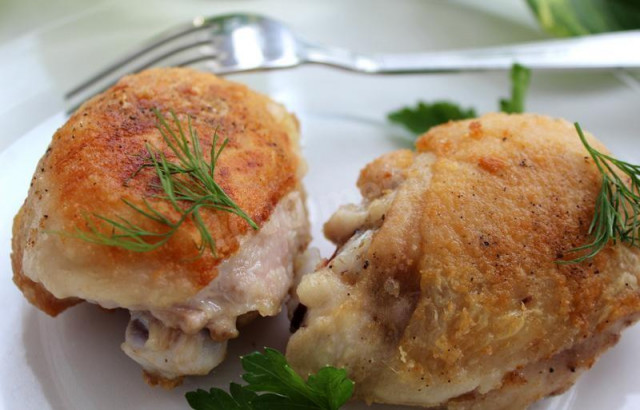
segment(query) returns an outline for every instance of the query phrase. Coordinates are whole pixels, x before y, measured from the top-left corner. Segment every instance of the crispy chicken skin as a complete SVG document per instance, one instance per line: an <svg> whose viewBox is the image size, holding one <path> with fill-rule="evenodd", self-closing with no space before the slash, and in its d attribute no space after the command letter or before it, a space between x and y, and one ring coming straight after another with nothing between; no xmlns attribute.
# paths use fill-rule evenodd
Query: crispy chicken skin
<svg viewBox="0 0 640 410"><path fill-rule="evenodd" d="M589 242L588 230L601 182L599 173L581 143L573 126L565 121L537 115L490 114L474 120L448 123L430 130L417 141L417 152L400 151L387 154L369 164L361 173L358 185L364 198L361 206L348 205L337 212L325 226L325 233L339 248L327 265L304 277L296 292L307 311L300 329L291 337L286 354L294 369L305 375L327 364L347 368L356 385L356 396L370 402L445 407L453 409L520 409L543 397L564 391L603 351L615 343L621 330L636 320L640 311L640 250L622 245L606 247L594 260L578 264L562 265L557 263L571 248ZM596 149L605 150L592 136L587 136Z"/></svg>
<svg viewBox="0 0 640 410"><path fill-rule="evenodd" d="M161 355L176 348L165 341L152 340L157 334L158 338L184 339L193 354L182 356L203 359L203 344L221 342L237 335L236 317L256 311L264 315L277 314L293 280L293 261L310 241L301 181L305 166L299 152L297 119L280 105L244 86L190 69L150 69L124 78L113 87L82 105L55 134L34 175L27 199L14 221L12 262L15 282L30 302L52 316L83 299L107 308L126 308L134 312L135 342L127 353L135 357L153 341L154 353L144 352L146 360L172 361ZM174 129L170 114L174 112L185 128L190 118L208 160L215 132L219 135L218 146L228 137L228 143L217 163L215 179L225 191L261 228L256 232L241 218L228 212L203 210L201 215L216 244L216 253L206 252L199 258L195 244L200 238L196 227L189 219L167 243L155 251L140 253L89 243L60 233L87 229L85 215L99 214L111 218L118 216L157 232L167 229L128 208L123 198L141 207L146 199L154 208L176 221L178 215L160 195L154 168L140 166L148 161L147 144L163 151L172 162L173 155L159 133L154 109L160 110ZM192 372L201 374L211 369L204 366L189 370L188 359L172 369L145 367L168 379ZM271 254L260 253L259 244L270 243ZM201 338L202 329L208 330L212 337ZM214 290L224 285L224 294ZM214 349L224 355L224 348Z"/></svg>

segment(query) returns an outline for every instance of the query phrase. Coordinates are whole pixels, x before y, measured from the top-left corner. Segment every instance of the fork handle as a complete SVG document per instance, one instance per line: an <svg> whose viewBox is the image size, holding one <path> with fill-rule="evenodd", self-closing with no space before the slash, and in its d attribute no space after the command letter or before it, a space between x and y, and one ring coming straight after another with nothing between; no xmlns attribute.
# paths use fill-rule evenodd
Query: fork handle
<svg viewBox="0 0 640 410"><path fill-rule="evenodd" d="M516 62L533 69L596 69L619 68L640 68L640 30L594 35L575 38L478 49L411 54L379 55L373 58L378 62L378 73L398 73L448 71L472 71L508 69Z"/></svg>
<svg viewBox="0 0 640 410"><path fill-rule="evenodd" d="M516 62L533 69L599 69L622 68L640 68L640 30L631 31L593 35L582 37L486 48L421 53L401 54L366 55L340 49L306 44L306 61L334 66L360 72L391 74L438 72L508 70Z"/></svg>

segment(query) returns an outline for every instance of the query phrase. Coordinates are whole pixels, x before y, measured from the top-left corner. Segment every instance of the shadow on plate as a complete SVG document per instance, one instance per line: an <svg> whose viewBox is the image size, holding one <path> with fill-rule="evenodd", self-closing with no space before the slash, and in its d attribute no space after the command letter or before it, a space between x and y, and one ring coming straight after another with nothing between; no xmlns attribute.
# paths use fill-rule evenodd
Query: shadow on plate
<svg viewBox="0 0 640 410"><path fill-rule="evenodd" d="M241 330L241 337L230 342L226 360L208 376L187 378L183 385L173 390L149 387L143 380L140 367L120 350L129 314L124 310L107 311L91 304L85 303L70 309L56 318L51 318L31 307L26 308L24 316L24 328L23 341L26 353L26 360L38 381L50 407L55 410L82 409L165 409L188 408L183 393L198 388L222 387L226 389L231 381L241 382L240 376L242 372L238 357L266 346L284 350L288 336L288 321L284 313L277 317L258 319Z"/></svg>

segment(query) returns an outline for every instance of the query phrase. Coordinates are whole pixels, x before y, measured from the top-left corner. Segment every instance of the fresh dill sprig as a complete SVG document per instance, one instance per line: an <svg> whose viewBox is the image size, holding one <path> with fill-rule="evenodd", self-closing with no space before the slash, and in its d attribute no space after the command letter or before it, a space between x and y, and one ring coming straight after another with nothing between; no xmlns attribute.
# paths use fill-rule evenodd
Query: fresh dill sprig
<svg viewBox="0 0 640 410"><path fill-rule="evenodd" d="M575 127L582 142L600 172L602 180L601 189L596 200L594 216L588 231L593 238L593 242L570 250L569 253L581 252L586 251L584 255L569 261L558 261L563 264L578 263L592 258L606 246L610 241L614 243L620 242L640 248L640 166L621 161L598 151L589 144L579 124L575 122ZM621 178L621 174L629 178L626 182Z"/></svg>
<svg viewBox="0 0 640 410"><path fill-rule="evenodd" d="M216 151L218 135L214 132L209 161L205 159L199 138L193 128L189 116L187 127L188 137L175 113L170 113L176 130L175 132L160 111L154 110L158 122L157 126L165 143L175 157L175 161L169 161L164 152L147 144L148 160L142 164L129 180L133 178L144 168L153 168L160 182L156 187L161 189L164 193L153 197L166 200L179 216L178 220L173 220L156 209L145 198L141 207L126 199L121 199L128 207L144 217L164 227L163 231L151 231L118 215L112 218L97 214L83 215L89 230L83 230L77 227L75 231L67 235L95 244L117 247L136 252L146 252L154 250L166 244L185 221L189 220L193 222L200 235L200 242L195 244L200 257L207 249L215 256L216 252L215 242L202 217L201 210L206 209L219 210L232 213L241 217L254 229L258 229L257 225L224 191L214 179L215 169L218 160L228 141L226 138ZM103 223L103 230L92 220L91 215ZM105 233L104 224L110 229L111 233Z"/></svg>

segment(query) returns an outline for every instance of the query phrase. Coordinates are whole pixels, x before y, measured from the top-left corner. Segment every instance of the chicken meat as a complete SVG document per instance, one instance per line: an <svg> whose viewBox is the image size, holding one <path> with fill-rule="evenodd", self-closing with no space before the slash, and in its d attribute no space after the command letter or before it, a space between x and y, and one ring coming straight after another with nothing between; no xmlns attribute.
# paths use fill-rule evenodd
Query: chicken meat
<svg viewBox="0 0 640 410"><path fill-rule="evenodd" d="M339 246L332 258L311 274L305 275L297 289L300 328L290 337L286 356L295 370L305 376L327 365L346 368L355 385L355 396L370 402L462 409L523 409L542 397L563 392L608 348L617 342L621 330L638 320L640 309L640 250L623 244L609 245L592 260L570 264L558 263L576 256L567 252L592 240L588 233L601 183L599 171L583 146L573 125L563 120L536 115L489 114L477 119L448 123L434 128L417 140L416 151L402 150L384 155L363 168L358 183L363 199L362 205L347 205L338 210L325 225L325 235ZM604 146L588 134L591 145L606 153Z"/></svg>
<svg viewBox="0 0 640 410"><path fill-rule="evenodd" d="M276 316L296 279L295 261L304 251L310 238L301 180L306 167L300 155L298 121L283 106L244 86L190 69L152 69L123 78L113 87L82 105L55 134L51 143L37 167L27 199L14 220L12 247L13 280L31 303L53 316L83 300L109 309L124 308L132 312L122 349L142 366L148 382L171 387L185 375L206 374L224 358L227 341L238 335L237 326L257 316ZM163 246L145 253L81 240L92 224L108 237L114 230L92 214L135 224L155 233L168 229L131 208L127 202L143 209L148 205L174 222L181 217L162 194L156 169L149 164L148 145L163 153L171 163L178 160L159 131L157 112L168 119L177 118L177 122L168 122L176 134L178 125L193 127L208 162L214 142L219 149L224 139L228 140L216 163L214 180L260 228L254 231L241 216L222 210L201 207L200 218L215 244L215 250L198 253L201 232L194 219L187 219Z"/></svg>

